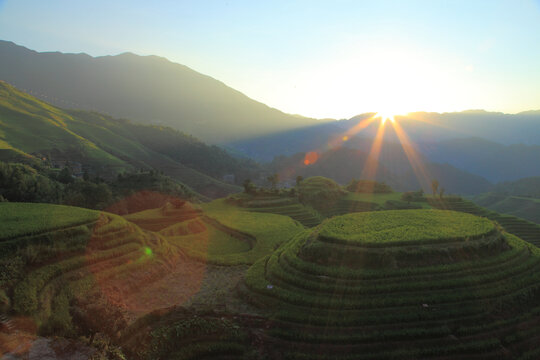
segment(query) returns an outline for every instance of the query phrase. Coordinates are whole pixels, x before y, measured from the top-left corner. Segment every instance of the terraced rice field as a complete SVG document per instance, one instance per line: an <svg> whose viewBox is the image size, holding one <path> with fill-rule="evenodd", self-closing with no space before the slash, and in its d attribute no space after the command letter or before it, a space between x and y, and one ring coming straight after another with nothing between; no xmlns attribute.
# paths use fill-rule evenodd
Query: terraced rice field
<svg viewBox="0 0 540 360"><path fill-rule="evenodd" d="M384 210L413 208L431 208L431 206L425 202L414 202L408 203L401 200L402 193L383 193L379 194L359 193L351 193L349 192L337 200L334 205L325 212L325 216L329 217L357 212L363 212Z"/></svg>
<svg viewBox="0 0 540 360"><path fill-rule="evenodd" d="M169 203L160 208L147 210L123 216L124 218L133 223L146 230L153 231L159 231L169 226L199 217L202 212L198 206L185 201L181 206L175 206Z"/></svg>
<svg viewBox="0 0 540 360"><path fill-rule="evenodd" d="M349 197L345 197L338 200L333 208L328 211L326 215L329 217L338 215L342 215L350 213L359 212L364 212L381 210L382 206L374 202L367 201L348 198Z"/></svg>
<svg viewBox="0 0 540 360"><path fill-rule="evenodd" d="M40 215L38 225L27 230L16 233L12 230L14 226L6 227L10 230L2 234L0 245L4 250L0 255L3 264L9 264L10 259L23 259L26 263L19 266L20 276L0 284L3 291L12 295L11 304L15 313L29 315L35 320L38 328L44 333L54 330L58 334L69 332L72 327L69 306L71 300L98 289L103 290L109 282L120 279L127 283L127 278L143 268L145 273L144 279L150 282L153 277L162 275L166 266L162 259L173 261L178 254L159 238L144 232L135 225L116 215L63 206L38 204ZM3 211L14 213L21 212L28 216L36 211L36 204L7 204L1 204ZM13 220L20 225L33 222L30 218L23 222ZM65 213L67 217L61 217L54 221L55 215ZM47 214L51 214L50 223Z"/></svg>
<svg viewBox="0 0 540 360"><path fill-rule="evenodd" d="M252 264L261 258L270 254L278 247L289 240L298 233L304 230L303 226L289 217L277 214L242 211L238 207L229 205L223 200L217 200L210 203L204 204L202 206L204 213L203 219L205 223L218 229L234 237L251 242L250 250L242 253L232 253L215 256L216 263L224 265L229 265Z"/></svg>
<svg viewBox="0 0 540 360"><path fill-rule="evenodd" d="M434 200L430 201L431 205L436 208L453 210L472 214L474 215L486 217L499 223L505 230L534 245L540 246L540 225L528 221L520 218L509 215L503 215L478 206L470 201L461 199L456 201L446 201Z"/></svg>
<svg viewBox="0 0 540 360"><path fill-rule="evenodd" d="M219 200L197 206L170 206L128 215L140 227L116 215L51 205L48 212L61 211L69 213L69 221L54 224L54 217L29 228L20 225L32 221L32 203L26 215L21 204L0 204L0 210L14 215L0 238L1 260L11 256L38 259L24 267L20 277L0 284L0 289L10 296L13 313L29 315L42 333L62 334L72 326L69 308L70 301L99 289L114 302L130 309L133 318L144 316L122 331L121 344L131 358L208 359L260 358L260 354L275 359L537 359L540 349L540 249L513 235L519 231L526 236L525 226L514 218L496 214L462 201L450 204L461 211L424 209L359 212L333 217L308 230L290 217L265 212L250 211ZM475 212L497 220L508 232L486 217L474 216L465 212ZM270 201L276 207L287 206L282 197ZM268 202L252 204L264 209Z"/></svg>
<svg viewBox="0 0 540 360"><path fill-rule="evenodd" d="M254 264L247 273L245 283L240 290L245 299L258 306L271 321L261 338L269 357L280 356L284 359L399 359L405 358L472 359L533 358L539 352L540 334L540 250L512 235L500 233L489 220L450 211L422 210L405 210L354 214L335 218L311 230L307 230L282 246L270 256ZM353 225L365 222L368 216L370 228L369 235L358 237ZM377 241L377 233L385 234L386 241ZM414 232L422 232L423 236L417 237ZM394 226L388 230L390 221Z"/></svg>
<svg viewBox="0 0 540 360"><path fill-rule="evenodd" d="M35 234L40 232L53 230L56 228L62 228L82 223L87 223L98 220L99 212L85 209L78 208L75 210L70 206L28 203L9 203L5 202L0 204L0 216L2 219L2 227L0 230L0 237L1 239L29 234Z"/></svg>
<svg viewBox="0 0 540 360"><path fill-rule="evenodd" d="M211 311L203 314L181 309L171 309L158 313L152 314L138 320L122 337L122 346L133 359L173 359L177 360L200 359L228 359L261 358L262 354L252 353L250 357L246 357L247 353L251 351L247 334L244 324L238 321L238 317L223 313L218 313Z"/></svg>
<svg viewBox="0 0 540 360"><path fill-rule="evenodd" d="M389 201L403 203L400 199L402 193L380 194L363 194L345 193L330 201L327 208L323 208L320 212L308 206L302 204L295 198L280 196L267 196L263 198L247 198L243 201L237 202L239 206L250 211L271 213L288 216L309 228L319 225L324 218L356 212L362 212L384 210L388 208ZM431 207L425 203L414 203L418 207ZM312 186L307 188L311 190Z"/></svg>
<svg viewBox="0 0 540 360"><path fill-rule="evenodd" d="M203 262L218 265L250 265L259 259L269 254L284 242L303 229L303 226L289 217L270 213L263 213L243 211L236 206L229 205L225 200L218 200L213 202L197 206L195 212L192 205L172 209L166 208L147 210L125 216L131 221L141 226L156 232L170 244L182 251L185 255Z"/></svg>
<svg viewBox="0 0 540 360"><path fill-rule="evenodd" d="M267 196L263 198L246 199L238 204L247 210L255 212L271 213L290 217L299 222L306 227L313 227L320 224L322 217L317 211L302 204L295 198L289 197L271 196Z"/></svg>

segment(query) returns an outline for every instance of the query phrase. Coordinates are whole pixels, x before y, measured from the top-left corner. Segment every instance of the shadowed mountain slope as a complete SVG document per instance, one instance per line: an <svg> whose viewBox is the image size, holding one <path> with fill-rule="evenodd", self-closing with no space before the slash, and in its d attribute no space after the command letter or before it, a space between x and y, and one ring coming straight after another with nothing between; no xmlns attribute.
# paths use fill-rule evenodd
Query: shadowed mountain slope
<svg viewBox="0 0 540 360"><path fill-rule="evenodd" d="M66 111L39 100L0 80L0 154L3 161L30 161L44 158L53 163L77 162L94 174L106 177L112 177L121 172L139 169L157 169L177 180L181 181L204 195L211 197L222 196L239 191L239 187L224 183L214 178L244 168L242 161L234 158L221 149L208 146L192 137L168 128L153 127L133 124L126 120L116 120L100 114L76 111ZM174 150L180 147L194 160L198 159L198 163L192 164L196 169L183 164L182 156L174 156ZM140 140L143 134L152 137L161 148L148 146ZM222 167L207 171L214 177L204 174L206 168L200 164L220 163ZM166 146L170 143L174 143L176 147L171 149Z"/></svg>
<svg viewBox="0 0 540 360"><path fill-rule="evenodd" d="M316 124L316 120L286 114L249 98L241 93L210 77L199 73L187 67L156 56L139 56L128 52L115 56L92 57L85 54L39 53L6 41L0 41L0 79L7 81L41 99L62 107L97 111L121 118L128 118L142 123L167 125L211 142L218 143Z"/></svg>

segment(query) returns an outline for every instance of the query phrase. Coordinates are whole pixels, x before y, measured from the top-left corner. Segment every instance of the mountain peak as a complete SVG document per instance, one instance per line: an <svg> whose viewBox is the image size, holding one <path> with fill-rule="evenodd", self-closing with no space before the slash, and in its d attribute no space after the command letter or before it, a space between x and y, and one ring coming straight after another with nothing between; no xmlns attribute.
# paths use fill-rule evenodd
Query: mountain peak
<svg viewBox="0 0 540 360"><path fill-rule="evenodd" d="M317 120L287 114L256 101L210 77L199 73L187 67L157 56L142 56L129 52L114 56L92 57L86 54L39 53L10 42L2 42L5 46L0 53L0 78L60 107L76 107L83 110L94 110L120 118L128 118L139 122L170 126L214 143L225 143L236 139L247 138L317 124ZM146 58L152 61L138 61Z"/></svg>

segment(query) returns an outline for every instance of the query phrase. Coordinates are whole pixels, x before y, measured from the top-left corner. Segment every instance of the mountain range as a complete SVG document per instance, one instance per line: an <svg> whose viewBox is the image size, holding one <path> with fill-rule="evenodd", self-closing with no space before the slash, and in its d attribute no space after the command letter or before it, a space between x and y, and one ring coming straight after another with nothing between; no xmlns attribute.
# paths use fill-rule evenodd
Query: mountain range
<svg viewBox="0 0 540 360"><path fill-rule="evenodd" d="M370 151L380 124L377 120L358 133L353 129L376 113L365 113L343 120L317 120L284 113L253 100L220 82L181 65L156 56L140 56L129 53L113 56L92 57L85 54L39 53L7 41L0 41L0 78L21 90L3 84L4 97L19 97L19 104L4 102L2 112L9 115L9 126L4 119L0 143L2 148L27 154L45 149L79 155L85 162L116 171L138 167L163 168L170 175L208 196L227 193L238 188L220 181L224 175L234 174L237 185L247 178L260 179L264 172L290 170L280 165L295 161L299 175L325 175L343 183L361 174L362 162ZM492 183L540 175L540 111L531 111L514 114L470 110L451 113L413 113L395 118L411 141L409 145L434 176L450 179L447 190L462 193L487 192ZM396 132L387 124L379 158L378 176L400 189L409 190L420 185ZM303 154L311 151L320 154L320 163L307 166L302 165ZM335 141L345 134L350 134L345 145L336 153ZM278 156L290 157L262 167L244 157L268 163ZM359 151L353 155L347 148ZM218 143L221 147L206 145ZM358 162L351 168L353 159Z"/></svg>
<svg viewBox="0 0 540 360"><path fill-rule="evenodd" d="M467 112L443 114L431 114L430 121L423 117L428 113L411 114L407 117L398 116L395 120L403 130L425 162L445 163L485 178L491 182L510 181L522 178L540 175L540 133L540 112L529 112L512 115L497 113ZM284 131L278 134L271 134L251 139L240 140L227 144L229 148L261 161L269 161L280 154L290 156L301 152L318 151L325 151L331 148L333 143L348 134L347 146L368 152L381 122L376 120L356 134L353 129L361 122L375 115L374 113L366 113L349 119L317 124L306 128ZM408 167L406 157L394 128L386 123L381 158L390 170L400 174ZM457 129L468 129L466 133ZM483 133L482 128L489 129Z"/></svg>
<svg viewBox="0 0 540 360"><path fill-rule="evenodd" d="M199 73L187 67L157 56L140 56L130 53L125 53L115 56L92 57L86 54L65 54L57 52L36 52L7 41L0 41L0 79L5 81L38 98L60 107L97 111L118 118L126 118L140 123L169 126L212 143L220 143L317 124L316 120L287 114L256 101L210 77Z"/></svg>

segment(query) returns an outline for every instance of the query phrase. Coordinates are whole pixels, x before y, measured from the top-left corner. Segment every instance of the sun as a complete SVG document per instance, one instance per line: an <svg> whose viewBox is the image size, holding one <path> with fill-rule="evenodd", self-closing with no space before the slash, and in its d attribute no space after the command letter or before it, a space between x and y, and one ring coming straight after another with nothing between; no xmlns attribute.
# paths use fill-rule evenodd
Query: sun
<svg viewBox="0 0 540 360"><path fill-rule="evenodd" d="M375 118L381 118L381 123L383 123L383 124L388 120L390 120L392 122L396 121L395 120L395 115L393 112L385 111L379 111L375 116Z"/></svg>
<svg viewBox="0 0 540 360"><path fill-rule="evenodd" d="M383 124L388 120L392 122L395 122L397 116L403 116L409 113L407 111L403 111L396 109L385 109L387 110L377 112L374 118L379 118L381 119L381 123Z"/></svg>

